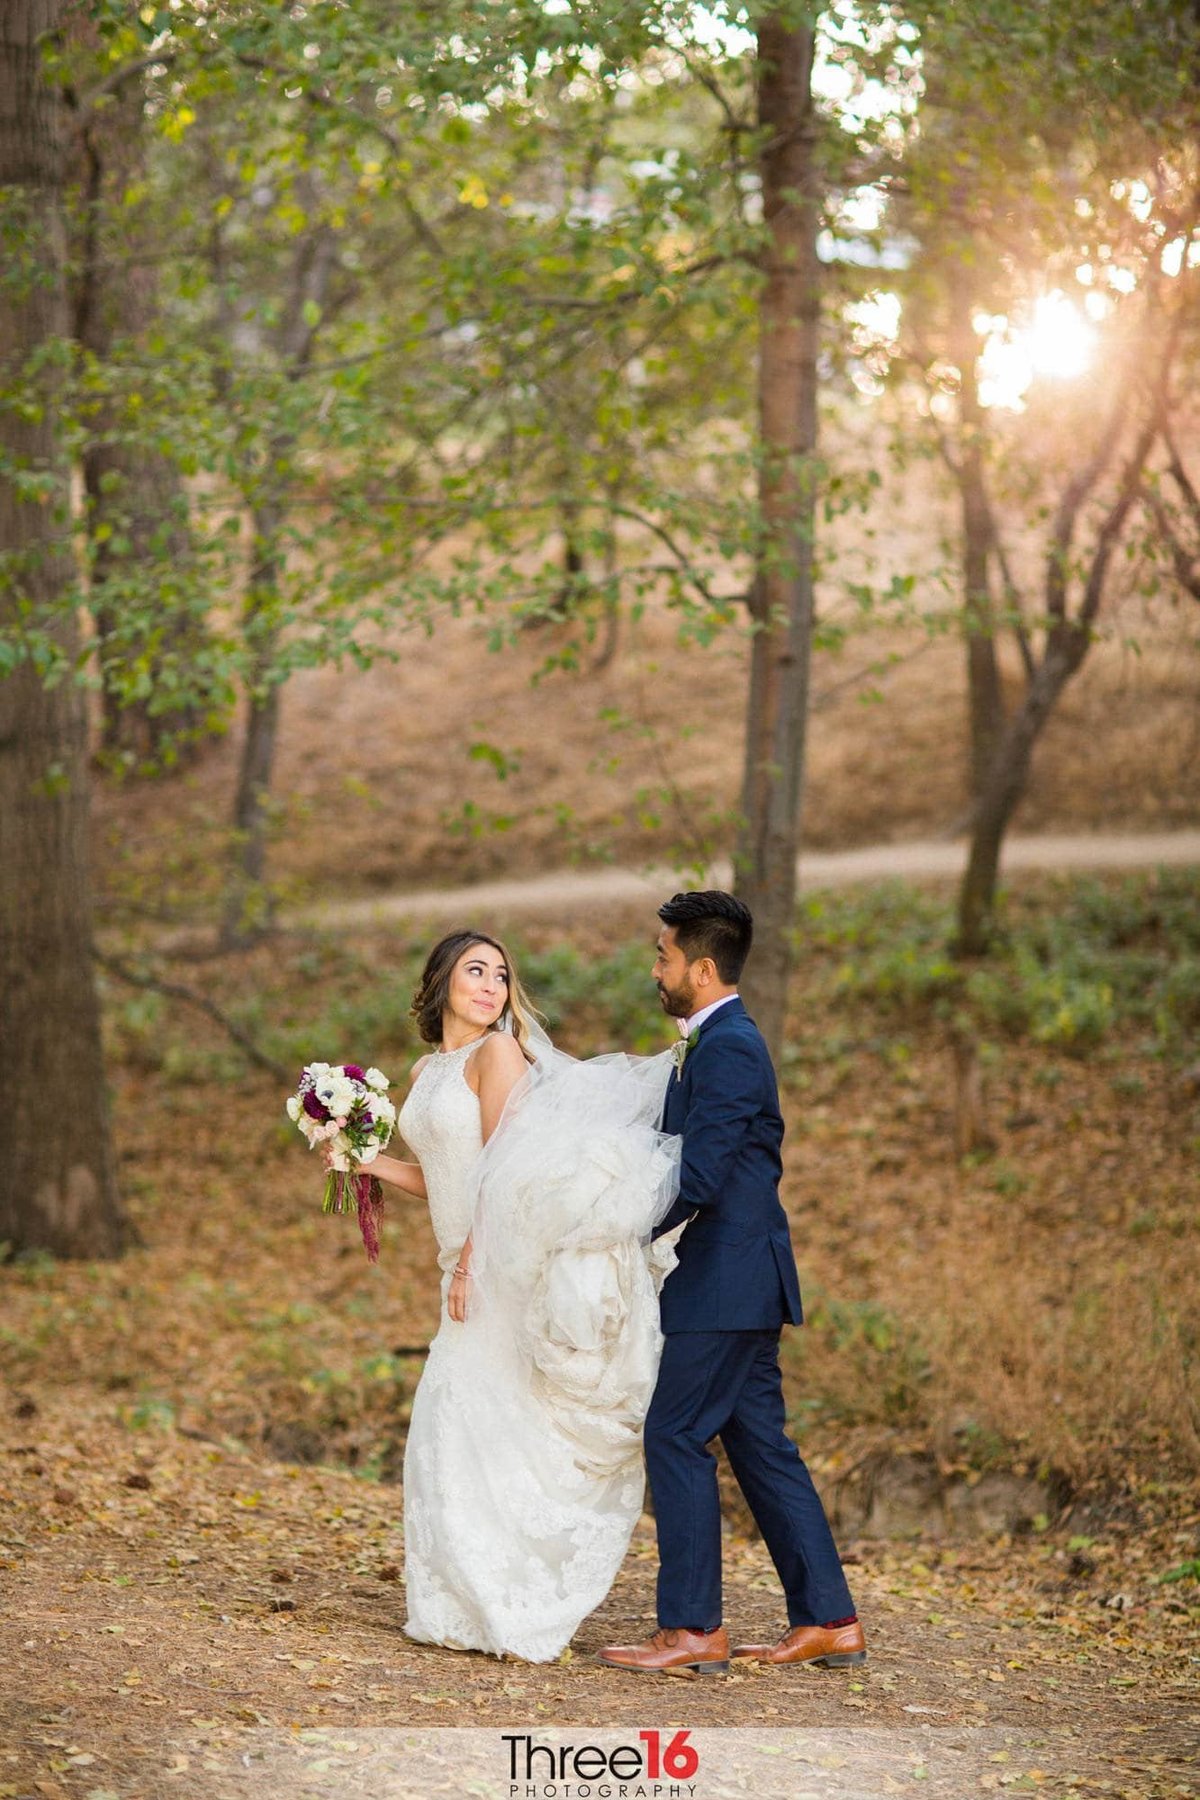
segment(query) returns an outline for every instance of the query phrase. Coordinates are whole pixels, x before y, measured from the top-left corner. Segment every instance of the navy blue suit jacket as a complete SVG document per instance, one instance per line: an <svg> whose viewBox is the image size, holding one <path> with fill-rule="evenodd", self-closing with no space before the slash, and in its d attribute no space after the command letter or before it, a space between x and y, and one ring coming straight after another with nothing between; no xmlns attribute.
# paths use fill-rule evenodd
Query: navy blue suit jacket
<svg viewBox="0 0 1200 1800"><path fill-rule="evenodd" d="M655 1236L689 1218L678 1246L678 1264L663 1284L660 1302L663 1332L766 1329L802 1322L801 1297L787 1219L778 1196L783 1126L774 1071L764 1039L736 996L705 1020L679 1074L673 1074L666 1095L662 1130L683 1136L680 1194Z"/></svg>

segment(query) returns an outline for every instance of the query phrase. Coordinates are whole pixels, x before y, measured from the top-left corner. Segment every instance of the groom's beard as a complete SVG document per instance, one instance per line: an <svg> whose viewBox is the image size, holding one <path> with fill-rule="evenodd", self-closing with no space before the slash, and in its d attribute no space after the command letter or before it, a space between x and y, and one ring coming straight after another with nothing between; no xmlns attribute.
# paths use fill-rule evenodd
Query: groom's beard
<svg viewBox="0 0 1200 1800"><path fill-rule="evenodd" d="M661 1003L666 1014L674 1018L689 1018L695 1009L695 992L689 982L676 989L668 989L661 981L657 985Z"/></svg>

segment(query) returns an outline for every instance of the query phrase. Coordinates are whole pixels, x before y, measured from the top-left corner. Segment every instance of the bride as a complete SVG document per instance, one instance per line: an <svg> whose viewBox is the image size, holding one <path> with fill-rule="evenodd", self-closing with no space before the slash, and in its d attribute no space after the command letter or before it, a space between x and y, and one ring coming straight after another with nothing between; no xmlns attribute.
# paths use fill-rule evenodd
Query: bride
<svg viewBox="0 0 1200 1800"><path fill-rule="evenodd" d="M557 1659L583 1618L604 1600L623 1558L644 1497L641 1434L660 1359L657 1292L674 1262L673 1234L647 1242L678 1190L678 1141L657 1130L672 1059L614 1055L578 1062L554 1050L535 1022L507 949L487 934L459 930L432 950L411 1007L423 1041L434 1047L415 1064L397 1126L417 1162L380 1155L371 1168L380 1179L428 1201L442 1275L442 1318L414 1399L403 1470L407 1635L420 1641L541 1661Z"/></svg>

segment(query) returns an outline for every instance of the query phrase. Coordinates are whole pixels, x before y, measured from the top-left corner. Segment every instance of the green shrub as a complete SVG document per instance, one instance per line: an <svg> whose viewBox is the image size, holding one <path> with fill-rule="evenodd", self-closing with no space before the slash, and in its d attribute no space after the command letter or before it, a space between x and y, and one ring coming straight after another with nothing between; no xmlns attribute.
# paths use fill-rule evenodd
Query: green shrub
<svg viewBox="0 0 1200 1800"><path fill-rule="evenodd" d="M875 1301L848 1301L818 1293L806 1305L807 1332L787 1339L788 1356L804 1362L804 1383L810 1400L827 1417L858 1422L910 1423L921 1416L922 1391L931 1374L929 1361L915 1328Z"/></svg>
<svg viewBox="0 0 1200 1800"><path fill-rule="evenodd" d="M894 883L862 893L828 894L806 900L798 910L797 937L801 975L827 996L866 1004L888 1017L915 1012L949 1017L953 1006L980 1032L997 1031L1081 1055L1094 1051L1122 1027L1143 1024L1151 1035L1149 1049L1158 1056L1185 1053L1200 1026L1200 913L1195 876L1191 871L1160 872L1111 882L1073 878L1034 886L1001 903L1002 931L990 956L972 965L960 965L948 954L955 924L950 902Z"/></svg>

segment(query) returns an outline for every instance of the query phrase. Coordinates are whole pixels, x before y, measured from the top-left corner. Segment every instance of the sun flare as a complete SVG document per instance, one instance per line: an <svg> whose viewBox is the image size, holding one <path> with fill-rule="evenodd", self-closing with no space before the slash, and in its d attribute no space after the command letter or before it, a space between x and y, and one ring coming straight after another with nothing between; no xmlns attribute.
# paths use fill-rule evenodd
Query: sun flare
<svg viewBox="0 0 1200 1800"><path fill-rule="evenodd" d="M978 363L981 405L1023 411L1027 392L1037 376L1068 381L1084 374L1092 364L1097 344L1097 332L1081 308L1058 289L1037 299L1029 323L1013 327L1006 315L979 314L974 321L975 329L984 340Z"/></svg>

